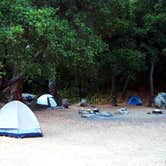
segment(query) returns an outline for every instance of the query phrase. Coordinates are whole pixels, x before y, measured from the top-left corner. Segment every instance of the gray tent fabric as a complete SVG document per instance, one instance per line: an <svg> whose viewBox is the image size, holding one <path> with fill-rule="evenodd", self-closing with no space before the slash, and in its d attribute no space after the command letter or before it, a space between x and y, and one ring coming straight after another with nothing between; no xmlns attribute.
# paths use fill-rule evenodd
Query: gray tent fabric
<svg viewBox="0 0 166 166"><path fill-rule="evenodd" d="M41 137L42 135L42 131L41 131L39 123L35 115L30 109L30 108L23 103L19 101L12 101L3 106L0 112L0 135L5 136L9 136L18 138L31 137Z"/></svg>
<svg viewBox="0 0 166 166"><path fill-rule="evenodd" d="M55 107L57 107L57 104L55 100L52 95L49 94L45 94L41 96L37 99L37 104L40 105L46 106L54 108Z"/></svg>

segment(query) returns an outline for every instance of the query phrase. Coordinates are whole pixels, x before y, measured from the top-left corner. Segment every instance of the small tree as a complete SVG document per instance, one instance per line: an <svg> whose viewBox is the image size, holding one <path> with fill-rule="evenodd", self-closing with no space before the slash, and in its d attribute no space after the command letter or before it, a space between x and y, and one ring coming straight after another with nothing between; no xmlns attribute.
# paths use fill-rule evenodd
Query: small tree
<svg viewBox="0 0 166 166"><path fill-rule="evenodd" d="M143 8L137 8L139 11L139 13L144 13L144 16L140 17L139 21L137 19L137 22L141 22L139 25L137 30L140 41L140 46L141 50L145 53L147 61L147 63L149 67L149 84L150 90L149 101L148 106L152 106L154 95L154 77L155 65L158 61L162 55L163 51L166 42L165 37L164 37L166 33L165 28L166 22L165 15L166 17L165 7L163 6L165 2L161 1L153 0L152 3L147 3L141 4L145 7ZM138 2L139 5L143 2ZM137 11L136 14L137 16Z"/></svg>
<svg viewBox="0 0 166 166"><path fill-rule="evenodd" d="M62 36L67 35L64 33L70 34L71 38L71 31L72 31L67 23L67 21L58 19L56 15L56 10L49 8L36 9L28 2L23 0L9 3L5 1L1 1L1 19L3 23L0 29L0 38L1 50L5 49L4 46L6 46L7 51L3 52L3 56L11 66L12 70L12 78L9 84L11 87L11 91L10 100L21 99L21 95L23 86L23 80L26 79L34 77L36 75L47 74L48 77L48 72L54 70L57 57L56 54L52 54L53 47L56 48L57 53L61 51L61 55L64 54L64 46L65 42L61 40ZM69 34L66 38L70 44ZM9 12L5 13L7 9Z"/></svg>

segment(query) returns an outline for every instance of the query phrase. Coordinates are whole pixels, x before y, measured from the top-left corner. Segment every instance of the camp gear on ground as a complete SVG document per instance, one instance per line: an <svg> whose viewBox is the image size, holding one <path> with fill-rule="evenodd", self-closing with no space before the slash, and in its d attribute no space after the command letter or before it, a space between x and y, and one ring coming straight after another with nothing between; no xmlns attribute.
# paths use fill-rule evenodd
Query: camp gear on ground
<svg viewBox="0 0 166 166"><path fill-rule="evenodd" d="M37 95L35 95L28 93L22 93L22 97L24 101L26 101L30 102L37 97L35 96Z"/></svg>
<svg viewBox="0 0 166 166"><path fill-rule="evenodd" d="M162 114L163 112L159 109L155 109L151 112L154 114Z"/></svg>
<svg viewBox="0 0 166 166"><path fill-rule="evenodd" d="M112 113L103 111L101 111L98 109L83 109L85 110L81 110L78 112L82 115L80 116L86 118L97 117L95 118L100 117L111 117L112 115Z"/></svg>
<svg viewBox="0 0 166 166"><path fill-rule="evenodd" d="M126 109L128 108L121 108L117 110L117 113L122 114L128 114L130 112Z"/></svg>

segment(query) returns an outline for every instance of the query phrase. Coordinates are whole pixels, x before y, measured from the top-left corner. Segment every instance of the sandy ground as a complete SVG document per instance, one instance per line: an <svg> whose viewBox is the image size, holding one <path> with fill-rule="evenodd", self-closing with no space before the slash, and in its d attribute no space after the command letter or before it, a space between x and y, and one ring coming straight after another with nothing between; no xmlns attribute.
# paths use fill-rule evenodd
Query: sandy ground
<svg viewBox="0 0 166 166"><path fill-rule="evenodd" d="M40 138L29 138L19 139L7 137L0 137L0 166L55 166L53 165L62 166L129 166L166 166L166 111L161 115L149 115L146 113L153 110L151 108L143 107L129 107L129 115L116 115L114 111L118 108L103 107L105 111L112 111L115 117L105 120L104 119L98 120L90 120L81 118L78 112L78 108L75 106L71 106L70 109L62 110L54 110L50 111L46 110L34 112L39 120L41 127L43 131L44 137Z"/></svg>

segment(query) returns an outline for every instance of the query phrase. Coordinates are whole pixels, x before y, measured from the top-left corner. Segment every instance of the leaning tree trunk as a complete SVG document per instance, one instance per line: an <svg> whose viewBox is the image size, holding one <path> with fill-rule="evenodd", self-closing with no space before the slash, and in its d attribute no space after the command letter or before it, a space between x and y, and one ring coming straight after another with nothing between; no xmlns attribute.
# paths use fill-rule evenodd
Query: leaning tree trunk
<svg viewBox="0 0 166 166"><path fill-rule="evenodd" d="M21 102L22 98L22 93L24 82L23 76L21 75L12 85L11 83L10 90L10 101L15 100L20 100ZM19 71L19 66L17 62L14 62L13 69L12 74L13 72L13 78L11 79L14 79L18 77Z"/></svg>
<svg viewBox="0 0 166 166"><path fill-rule="evenodd" d="M151 107L153 103L154 93L154 81L153 77L154 71L154 62L152 62L151 65L150 72L150 76L149 74L150 78L149 76L150 80L150 94L148 106Z"/></svg>
<svg viewBox="0 0 166 166"><path fill-rule="evenodd" d="M49 90L49 92L55 99L58 105L61 105L62 104L61 99L57 92L57 89L55 81L51 80L50 79L48 84Z"/></svg>
<svg viewBox="0 0 166 166"><path fill-rule="evenodd" d="M111 89L112 93L111 96L112 94L112 106L117 106L117 102L116 93L116 89L115 82L116 84L115 80L115 76L112 76L112 91Z"/></svg>

